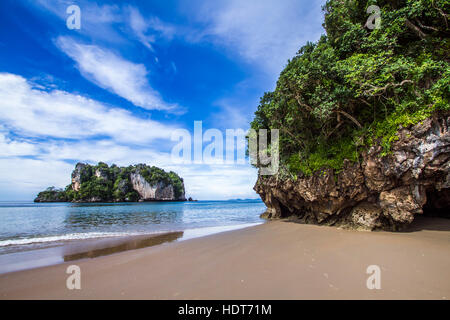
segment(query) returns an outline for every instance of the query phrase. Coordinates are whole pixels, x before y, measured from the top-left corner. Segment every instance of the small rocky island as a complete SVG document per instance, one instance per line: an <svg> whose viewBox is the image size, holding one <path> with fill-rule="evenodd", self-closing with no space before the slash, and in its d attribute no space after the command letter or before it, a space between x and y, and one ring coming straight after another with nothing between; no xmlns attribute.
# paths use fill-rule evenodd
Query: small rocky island
<svg viewBox="0 0 450 320"><path fill-rule="evenodd" d="M167 172L157 167L141 164L125 167L119 167L114 164L110 166L101 162L94 166L88 164L78 163L71 175L72 181L64 190L51 187L44 191L40 192L34 201L37 202L127 202L150 201L186 201L184 184L183 179L174 172Z"/></svg>

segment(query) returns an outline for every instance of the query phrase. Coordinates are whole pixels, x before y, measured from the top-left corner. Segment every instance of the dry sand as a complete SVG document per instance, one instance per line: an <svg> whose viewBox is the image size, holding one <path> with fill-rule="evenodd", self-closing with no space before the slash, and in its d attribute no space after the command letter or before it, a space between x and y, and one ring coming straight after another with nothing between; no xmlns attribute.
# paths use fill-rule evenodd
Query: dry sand
<svg viewBox="0 0 450 320"><path fill-rule="evenodd" d="M450 220L428 218L417 221L408 232L400 233L377 232L369 233L314 226L281 221L268 223L254 227L180 242L176 242L89 259L0 275L0 299L449 299L450 293ZM81 269L81 290L67 290L66 285L66 267L76 263ZM381 269L381 290L369 290L366 286L368 265L378 265Z"/></svg>

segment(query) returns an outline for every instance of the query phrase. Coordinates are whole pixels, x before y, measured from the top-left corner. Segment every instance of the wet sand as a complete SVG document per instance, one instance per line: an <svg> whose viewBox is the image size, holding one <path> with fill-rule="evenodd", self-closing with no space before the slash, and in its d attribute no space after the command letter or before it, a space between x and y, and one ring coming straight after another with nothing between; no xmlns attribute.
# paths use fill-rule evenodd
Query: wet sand
<svg viewBox="0 0 450 320"><path fill-rule="evenodd" d="M38 248L34 250L28 250L4 254L0 255L0 274L58 264L65 262L81 260L87 258L94 258L130 250L134 250L153 246L178 240L183 238L184 232L171 232L143 235L132 236L112 237L96 239L89 239L65 241L52 244L46 248Z"/></svg>
<svg viewBox="0 0 450 320"><path fill-rule="evenodd" d="M450 299L450 219L427 218L417 220L407 232L398 233L380 232L360 232L277 221L249 228L178 242L174 242L92 258L87 258L51 266L0 275L0 299ZM81 290L67 290L66 285L66 269L71 263L81 267ZM381 269L381 290L369 290L366 285L367 277L366 270L369 265L378 265Z"/></svg>

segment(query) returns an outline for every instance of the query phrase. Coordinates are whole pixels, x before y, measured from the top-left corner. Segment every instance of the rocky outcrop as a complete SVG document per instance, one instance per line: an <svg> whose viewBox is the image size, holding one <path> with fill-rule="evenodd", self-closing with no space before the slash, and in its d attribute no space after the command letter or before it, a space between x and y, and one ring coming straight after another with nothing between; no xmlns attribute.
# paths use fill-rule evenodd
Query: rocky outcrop
<svg viewBox="0 0 450 320"><path fill-rule="evenodd" d="M110 167L104 163L100 163L96 166L80 163L78 163L72 173L71 178L71 183L65 190L52 187L39 193L34 202L119 202L128 201L132 202L137 201L186 201L185 196L185 192L183 179L173 172L167 172L159 168L142 164L126 167L118 167L114 165Z"/></svg>
<svg viewBox="0 0 450 320"><path fill-rule="evenodd" d="M109 179L109 175L108 171L104 168L97 168L94 173L95 177L96 177L105 181L108 181Z"/></svg>
<svg viewBox="0 0 450 320"><path fill-rule="evenodd" d="M173 185L167 185L163 182L159 182L153 185L151 185L147 182L143 176L137 173L131 173L131 184L133 189L140 195L140 199L144 201L158 200L162 201L175 200L185 200L184 192L176 199Z"/></svg>
<svg viewBox="0 0 450 320"><path fill-rule="evenodd" d="M80 190L81 184L83 181L84 175L87 165L82 163L77 163L77 164L71 176L72 180L71 181L73 190L78 192Z"/></svg>
<svg viewBox="0 0 450 320"><path fill-rule="evenodd" d="M337 174L332 170L322 170L309 177L300 177L296 180L283 178L278 175L267 177L260 176L254 188L268 208L263 216L272 219L276 218L295 217L306 223L310 223L342 226L368 230L381 229L396 229L413 221L415 216L424 212L424 208L432 212L450 212L450 131L450 116L446 114L432 117L410 128L401 128L398 133L398 140L392 146L391 153L383 157L381 147L377 145L364 152L360 163L345 162L343 171Z"/></svg>

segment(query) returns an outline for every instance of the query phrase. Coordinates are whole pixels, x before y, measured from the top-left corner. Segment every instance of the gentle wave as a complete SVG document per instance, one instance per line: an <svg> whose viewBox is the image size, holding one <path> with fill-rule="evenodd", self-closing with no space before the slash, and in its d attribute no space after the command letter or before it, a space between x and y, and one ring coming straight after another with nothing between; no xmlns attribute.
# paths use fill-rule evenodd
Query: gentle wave
<svg viewBox="0 0 450 320"><path fill-rule="evenodd" d="M9 246L20 245L38 244L54 242L77 240L84 240L106 238L132 236L152 235L170 232L175 232L177 231L164 230L166 231L142 232L130 232L126 233L122 232L102 232L80 233L74 233L62 235L16 239L6 240L0 241L0 248ZM184 234L181 240L186 240L190 239L227 231L231 231L254 226L261 224L262 223L248 223L244 224L207 227L195 228L182 230Z"/></svg>
<svg viewBox="0 0 450 320"><path fill-rule="evenodd" d="M55 242L61 241L80 240L94 239L103 238L115 237L132 236L144 235L144 233L117 233L111 232L107 233L97 232L90 233L76 233L61 235L42 237L38 237L18 239L6 240L0 241L0 247L3 247L15 245L22 245L42 243ZM160 232L154 232L155 235Z"/></svg>

